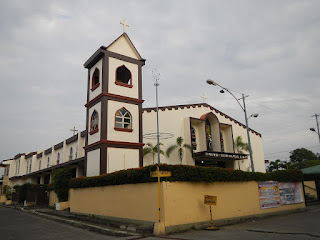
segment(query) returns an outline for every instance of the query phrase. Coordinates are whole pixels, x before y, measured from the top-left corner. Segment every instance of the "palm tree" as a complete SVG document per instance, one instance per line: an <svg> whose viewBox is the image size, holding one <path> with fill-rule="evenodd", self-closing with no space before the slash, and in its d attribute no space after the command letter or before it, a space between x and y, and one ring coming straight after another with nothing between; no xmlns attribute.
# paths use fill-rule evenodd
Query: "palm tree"
<svg viewBox="0 0 320 240"><path fill-rule="evenodd" d="M234 142L234 145L237 152L241 154L244 154L244 151L249 152L249 147L248 143L244 143L241 136L237 136ZM240 171L240 162L238 162L239 168Z"/></svg>
<svg viewBox="0 0 320 240"><path fill-rule="evenodd" d="M275 161L270 162L268 169L268 172L271 172L275 170L286 169L286 163L282 161L279 159L278 159Z"/></svg>
<svg viewBox="0 0 320 240"><path fill-rule="evenodd" d="M148 146L144 148L143 149L143 156L145 156L151 153L152 153L153 161L153 165L154 163L154 157L156 152L157 154L158 150L157 145L154 146L150 143L145 144ZM160 143L159 142L160 154L164 155L163 149L162 151L161 149L161 145L162 145L164 144Z"/></svg>
<svg viewBox="0 0 320 240"><path fill-rule="evenodd" d="M243 154L244 152L242 151L246 151L249 152L249 147L248 143L244 143L241 136L237 136L234 142L235 147L237 152Z"/></svg>
<svg viewBox="0 0 320 240"><path fill-rule="evenodd" d="M182 137L178 137L176 140L176 144L169 147L166 152L167 157L169 157L173 150L177 149L178 151L179 158L182 164L183 154L183 148L189 149L191 152L192 153L193 153L193 149L191 145L187 144L183 144L183 140L184 141Z"/></svg>

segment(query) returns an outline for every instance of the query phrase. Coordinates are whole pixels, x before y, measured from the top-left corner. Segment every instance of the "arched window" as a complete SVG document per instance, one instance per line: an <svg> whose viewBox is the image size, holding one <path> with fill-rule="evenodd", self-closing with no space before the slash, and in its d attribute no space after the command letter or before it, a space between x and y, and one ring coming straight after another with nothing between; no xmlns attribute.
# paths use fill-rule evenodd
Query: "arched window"
<svg viewBox="0 0 320 240"><path fill-rule="evenodd" d="M213 151L212 142L213 140L212 139L211 132L212 134L211 129L211 124L209 120L207 119L206 118L205 125L205 129L207 141L207 150L209 151Z"/></svg>
<svg viewBox="0 0 320 240"><path fill-rule="evenodd" d="M48 157L47 162L47 167L50 167L50 157Z"/></svg>
<svg viewBox="0 0 320 240"><path fill-rule="evenodd" d="M75 155L75 159L77 159L78 153L78 144L76 147Z"/></svg>
<svg viewBox="0 0 320 240"><path fill-rule="evenodd" d="M191 127L191 144L194 150L198 149L197 148L196 136L196 132L194 128L195 127Z"/></svg>
<svg viewBox="0 0 320 240"><path fill-rule="evenodd" d="M39 170L41 170L41 160L40 158L39 165Z"/></svg>
<svg viewBox="0 0 320 240"><path fill-rule="evenodd" d="M73 148L71 146L70 149L69 160L72 160L73 158Z"/></svg>
<svg viewBox="0 0 320 240"><path fill-rule="evenodd" d="M125 108L121 108L116 112L115 119L115 129L118 130L127 130L132 131L132 124L131 114Z"/></svg>
<svg viewBox="0 0 320 240"><path fill-rule="evenodd" d="M29 173L31 173L32 167L32 157L29 162Z"/></svg>
<svg viewBox="0 0 320 240"><path fill-rule="evenodd" d="M119 67L118 67L116 71L116 84L125 86L127 85L131 85L131 72L123 65ZM118 84L119 83L121 84Z"/></svg>
<svg viewBox="0 0 320 240"><path fill-rule="evenodd" d="M61 163L60 162L60 153L58 151L57 158L57 164Z"/></svg>
<svg viewBox="0 0 320 240"><path fill-rule="evenodd" d="M94 133L98 132L98 112L95 110L94 110L91 116L90 127L90 134L94 134Z"/></svg>
<svg viewBox="0 0 320 240"><path fill-rule="evenodd" d="M220 130L220 138L221 148L221 152L224 152L224 140L222 132Z"/></svg>
<svg viewBox="0 0 320 240"><path fill-rule="evenodd" d="M100 72L98 68L96 68L92 76L92 89L90 90L93 90L97 88L98 86L99 88L100 82Z"/></svg>

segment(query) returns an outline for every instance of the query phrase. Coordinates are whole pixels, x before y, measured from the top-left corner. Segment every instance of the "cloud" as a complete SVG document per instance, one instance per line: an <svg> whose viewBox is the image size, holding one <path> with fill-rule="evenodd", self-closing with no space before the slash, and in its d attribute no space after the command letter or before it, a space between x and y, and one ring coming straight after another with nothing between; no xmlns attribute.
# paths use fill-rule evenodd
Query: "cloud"
<svg viewBox="0 0 320 240"><path fill-rule="evenodd" d="M119 21L125 17L129 25L128 34L143 57L147 59L146 64L143 69L143 95L145 107L155 106L155 92L151 70L156 67L161 73L159 92L159 101L161 105L168 105L201 102L200 96L205 92L208 97L208 103L243 123L243 113L231 95L219 94L219 89L207 85L205 81L208 77L237 92L248 94L247 103L248 112L260 114L258 118L250 120L250 126L263 134L265 153L268 154L302 146L311 148L317 144L316 135L307 129L316 125L311 115L319 112L318 106L320 102L319 67L320 52L318 45L320 38L320 1L240 1L190 1L97 1L93 3L85 1L1 1L0 6L0 71L1 82L0 97L0 105L2 112L0 123L2 150L0 154L1 159L7 159L20 152L44 149L72 135L69 129L75 126L82 131L85 127L85 111L87 70L83 68L83 63L102 45L108 45L123 32ZM316 152L320 152L320 148L312 148Z"/></svg>

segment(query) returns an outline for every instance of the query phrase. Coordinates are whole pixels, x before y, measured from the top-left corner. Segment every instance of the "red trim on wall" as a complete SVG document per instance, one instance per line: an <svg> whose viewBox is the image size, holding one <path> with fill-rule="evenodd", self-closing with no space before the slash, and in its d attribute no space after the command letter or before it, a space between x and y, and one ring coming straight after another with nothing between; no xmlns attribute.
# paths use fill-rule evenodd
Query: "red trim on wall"
<svg viewBox="0 0 320 240"><path fill-rule="evenodd" d="M92 87L91 90L92 91L93 91L99 87L100 85L100 81L99 83Z"/></svg>
<svg viewBox="0 0 320 240"><path fill-rule="evenodd" d="M120 82L115 81L115 84L121 86L129 88L132 88L134 86L132 84L128 84Z"/></svg>
<svg viewBox="0 0 320 240"><path fill-rule="evenodd" d="M114 145L121 145L125 147L125 146L129 148L132 147L142 147L146 144L142 143L125 142L116 141L102 140L99 141L94 143L93 143L83 148L86 149L91 148L97 145L103 144Z"/></svg>
<svg viewBox="0 0 320 240"><path fill-rule="evenodd" d="M114 130L119 131L128 132L132 132L133 130L133 129L119 128L114 127Z"/></svg>
<svg viewBox="0 0 320 240"><path fill-rule="evenodd" d="M132 98L119 95L115 94L107 93L103 92L93 99L86 104L85 103L85 107L87 107L93 104L98 101L101 97L105 96L111 98L119 99L132 102L135 103L142 103L145 101L141 99Z"/></svg>
<svg viewBox="0 0 320 240"><path fill-rule="evenodd" d="M98 127L96 130L90 132L89 134L92 135L98 132L99 131Z"/></svg>

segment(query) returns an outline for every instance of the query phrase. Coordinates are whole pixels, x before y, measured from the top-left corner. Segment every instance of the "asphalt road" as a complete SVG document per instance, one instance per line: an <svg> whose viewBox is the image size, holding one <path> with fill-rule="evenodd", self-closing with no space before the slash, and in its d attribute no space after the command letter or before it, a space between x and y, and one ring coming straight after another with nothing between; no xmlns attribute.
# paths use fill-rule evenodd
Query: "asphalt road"
<svg viewBox="0 0 320 240"><path fill-rule="evenodd" d="M291 240L320 239L320 205L308 207L307 211L285 215L260 219L254 222L250 222L224 227L217 231L207 231L203 230L199 231L191 230L187 232L169 235L162 237L129 237L123 238L107 236L59 223L26 213L12 209L0 207L0 240L27 240L68 239L75 239L79 240L86 239L94 240L99 239L111 239L126 240L130 239L157 240L170 239L177 240L186 239L191 240L206 239L225 240L230 239L234 240L241 239L249 240L254 239L265 240L270 239L279 240Z"/></svg>
<svg viewBox="0 0 320 240"><path fill-rule="evenodd" d="M120 239L115 237L107 236L85 230L68 225L53 221L37 216L17 210L0 206L0 240L60 240L58 239L65 240L63 239L72 240L109 240Z"/></svg>

